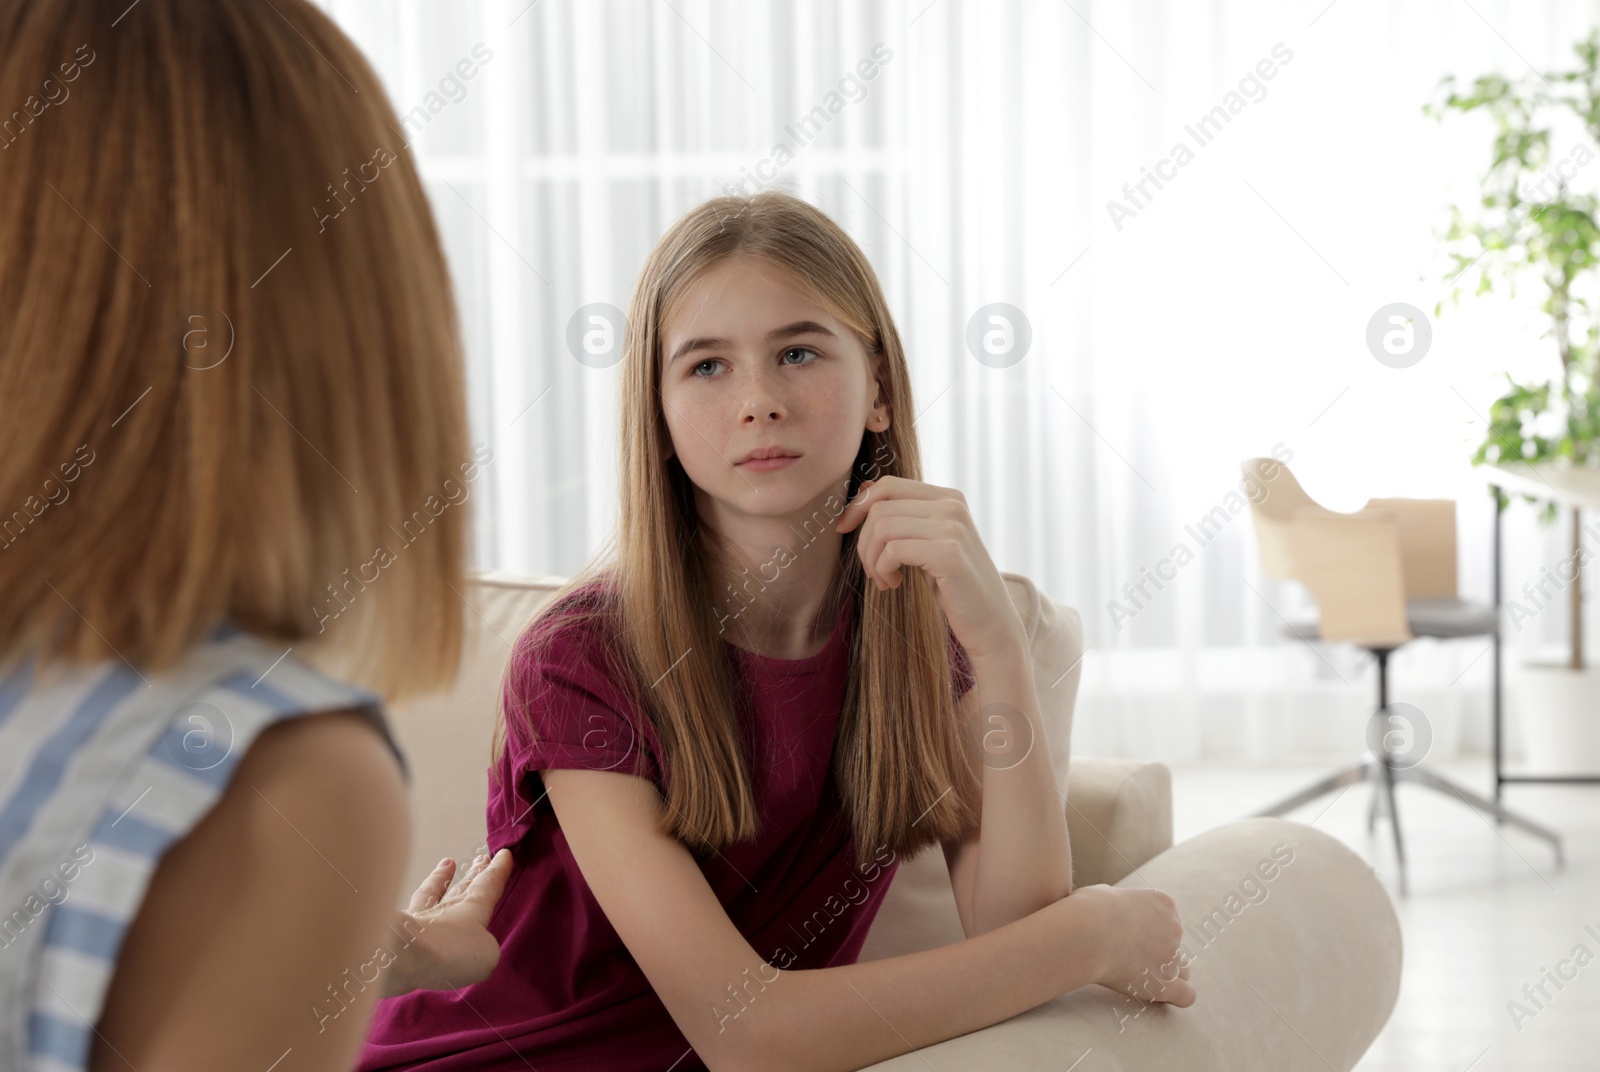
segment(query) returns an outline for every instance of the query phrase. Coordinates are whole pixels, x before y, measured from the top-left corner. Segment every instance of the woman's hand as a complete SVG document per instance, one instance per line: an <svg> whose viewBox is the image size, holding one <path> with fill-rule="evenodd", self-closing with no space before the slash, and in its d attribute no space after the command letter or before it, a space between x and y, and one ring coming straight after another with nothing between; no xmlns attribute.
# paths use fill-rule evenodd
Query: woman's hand
<svg viewBox="0 0 1600 1072"><path fill-rule="evenodd" d="M1094 982L1145 1002L1162 1002L1185 1008L1194 1004L1197 995L1190 981L1189 954L1181 949L1184 928L1171 895L1156 889L1095 884L1077 889L1064 900L1081 898L1098 913L1102 924L1097 930L1103 935L1101 971Z"/></svg>
<svg viewBox="0 0 1600 1072"><path fill-rule="evenodd" d="M902 566L917 566L927 573L954 635L973 661L997 654L1027 652L1026 633L1001 576L980 539L960 491L896 476L864 482L851 502L839 516L838 531L843 534L860 524L856 547L869 578L881 589L897 587L903 580Z"/></svg>
<svg viewBox="0 0 1600 1072"><path fill-rule="evenodd" d="M498 941L486 928L511 870L511 852L503 848L491 858L480 854L452 890L448 888L456 865L454 860L446 857L419 886L396 926L403 933L415 936L384 973L384 998L419 989L455 989L487 978L498 962L500 953Z"/></svg>

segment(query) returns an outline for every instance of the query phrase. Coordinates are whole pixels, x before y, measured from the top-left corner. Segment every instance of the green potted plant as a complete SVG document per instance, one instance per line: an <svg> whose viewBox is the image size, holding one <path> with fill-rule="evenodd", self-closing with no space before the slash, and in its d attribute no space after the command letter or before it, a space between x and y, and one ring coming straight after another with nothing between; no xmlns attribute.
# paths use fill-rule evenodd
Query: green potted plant
<svg viewBox="0 0 1600 1072"><path fill-rule="evenodd" d="M1600 200L1570 183L1592 188L1600 176L1581 172L1598 157L1590 138L1600 127L1600 29L1573 48L1582 62L1575 70L1526 75L1515 81L1500 75L1482 75L1468 88L1459 88L1454 75L1443 78L1422 112L1433 118L1482 110L1495 121L1491 162L1481 181L1481 197L1469 212L1454 204L1442 247L1452 262L1448 277L1452 307L1470 286L1474 297L1498 290L1515 298L1517 283L1531 278L1539 289L1555 359L1542 379L1522 383L1507 372L1507 391L1491 404L1485 437L1472 455L1472 464L1600 467L1600 322L1584 293L1596 285ZM1580 510L1571 513L1571 582L1566 586L1571 625L1565 660L1525 662L1513 683L1515 706L1533 714L1524 727L1530 762L1544 770L1600 761L1600 721L1593 717L1593 700L1600 692L1600 676L1586 662L1583 623L1583 549ZM1557 502L1524 493L1526 501L1543 504L1539 521L1548 525L1559 515ZM1506 603L1515 624L1535 612L1514 598ZM1508 497L1496 487L1499 508Z"/></svg>

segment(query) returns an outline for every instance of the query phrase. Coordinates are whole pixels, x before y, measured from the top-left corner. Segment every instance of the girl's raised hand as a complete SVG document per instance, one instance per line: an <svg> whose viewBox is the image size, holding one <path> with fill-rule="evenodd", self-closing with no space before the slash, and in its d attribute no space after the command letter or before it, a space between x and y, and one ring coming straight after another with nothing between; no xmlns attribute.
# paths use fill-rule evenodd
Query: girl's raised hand
<svg viewBox="0 0 1600 1072"><path fill-rule="evenodd" d="M1025 629L1006 589L1005 582L981 541L960 491L898 476L864 482L837 521L841 535L860 525L856 546L869 579L881 590L898 586L903 580L902 566L916 566L926 572L957 640L973 661L1005 652L1026 658L1027 646Z"/></svg>

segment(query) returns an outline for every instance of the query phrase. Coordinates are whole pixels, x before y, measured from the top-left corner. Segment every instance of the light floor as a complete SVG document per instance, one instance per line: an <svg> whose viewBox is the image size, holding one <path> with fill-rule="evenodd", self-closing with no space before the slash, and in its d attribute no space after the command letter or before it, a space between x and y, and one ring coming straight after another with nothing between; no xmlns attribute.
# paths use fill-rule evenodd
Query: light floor
<svg viewBox="0 0 1600 1072"><path fill-rule="evenodd" d="M1357 1068L1365 1072L1570 1072L1600 1069L1600 786L1508 785L1502 802L1565 835L1566 868L1558 871L1548 843L1484 818L1458 801L1411 783L1398 789L1410 895L1399 897L1393 841L1385 819L1369 837L1366 826L1370 789L1360 784L1286 815L1338 837L1373 864L1395 901L1405 941L1401 992L1392 1017ZM1175 841L1249 814L1339 768L1340 760L1311 764L1208 763L1173 766ZM1522 992L1582 943L1594 957L1558 990L1548 982L1540 1010ZM1486 758L1430 764L1469 789L1491 796L1490 761ZM1517 1000L1535 1014L1517 1024L1507 1006Z"/></svg>

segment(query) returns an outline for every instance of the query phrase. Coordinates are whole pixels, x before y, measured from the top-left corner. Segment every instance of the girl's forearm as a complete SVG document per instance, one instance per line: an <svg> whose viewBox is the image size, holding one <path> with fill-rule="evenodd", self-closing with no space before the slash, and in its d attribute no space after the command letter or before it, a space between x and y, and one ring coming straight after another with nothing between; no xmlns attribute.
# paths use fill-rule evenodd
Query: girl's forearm
<svg viewBox="0 0 1600 1072"><path fill-rule="evenodd" d="M1087 899L1068 897L1015 921L955 944L896 957L824 969L783 971L754 1004L764 1004L763 1049L772 1059L761 1066L789 1072L846 1072L1004 1021L1097 979L1103 972L1100 925Z"/></svg>
<svg viewBox="0 0 1600 1072"><path fill-rule="evenodd" d="M987 708L1000 713L1007 726L985 720L979 732L1006 732L1015 750L1001 750L982 766L982 818L972 894L973 934L979 934L1018 919L1071 893L1072 867L1063 796L1057 785L1034 680L1032 663L1025 649L972 662L979 719Z"/></svg>

